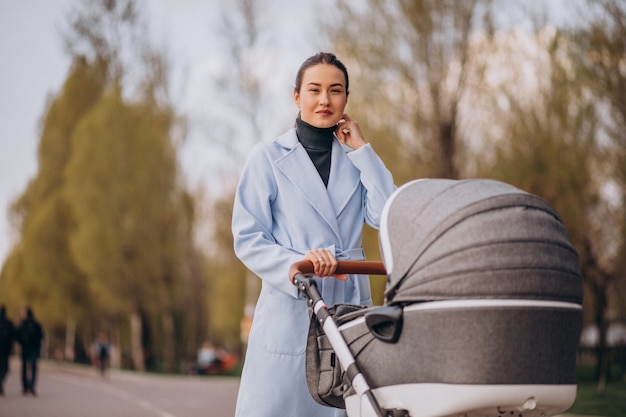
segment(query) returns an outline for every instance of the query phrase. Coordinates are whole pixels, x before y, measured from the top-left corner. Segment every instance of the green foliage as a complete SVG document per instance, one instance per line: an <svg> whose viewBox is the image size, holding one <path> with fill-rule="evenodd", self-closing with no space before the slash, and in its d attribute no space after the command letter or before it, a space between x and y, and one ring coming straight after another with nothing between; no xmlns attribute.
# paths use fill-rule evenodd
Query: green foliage
<svg viewBox="0 0 626 417"><path fill-rule="evenodd" d="M585 231L591 226L590 215L597 206L600 179L594 174L599 163L600 150L597 138L595 103L587 96L578 75L571 72L571 63L560 58L567 52L569 39L557 34L551 42L548 51L550 61L547 68L536 68L538 79L543 72L550 81L530 99L514 91L505 93L508 106L497 113L506 136L494 144L495 160L493 164L485 166L481 174L505 181L544 198L551 203L562 217L573 242L581 249Z"/></svg>
<svg viewBox="0 0 626 417"><path fill-rule="evenodd" d="M241 344L240 324L243 318L246 299L246 286L247 270L236 257L233 248L233 238L231 230L232 207L233 195L228 193L213 204L213 235L212 240L217 249L214 255L207 260L207 269L209 278L207 304L209 308L209 334L212 340L220 345L237 351ZM255 299L259 294L251 294L251 299ZM252 277L256 282L259 278Z"/></svg>
<svg viewBox="0 0 626 417"><path fill-rule="evenodd" d="M102 0L88 4L84 15L73 16L74 42L69 42L73 63L63 88L46 110L39 147L39 172L13 206L13 217L20 228L20 239L3 267L0 291L9 293L11 299L32 305L48 329L65 329L69 321L78 329L78 345L87 346L98 331L105 328L119 345L124 363L132 359L135 369L143 369L142 352L149 352L150 363L171 371L175 369L177 356L189 353L188 343L194 351L204 337L199 327L205 323L203 302L205 287L202 260L193 242L195 216L194 199L181 184L174 135L182 120L167 102L167 67L161 55L142 45L142 67L146 72L132 93L124 94L129 63L122 60L116 33L132 33L136 21L132 1L113 3ZM50 343L61 343L56 335Z"/></svg>
<svg viewBox="0 0 626 417"><path fill-rule="evenodd" d="M209 277L207 302L209 318L209 335L211 340L230 350L239 350L241 343L240 325L243 317L245 294L245 283L246 271L240 265L213 260L206 263Z"/></svg>
<svg viewBox="0 0 626 417"><path fill-rule="evenodd" d="M380 250L378 236L378 231L366 225L363 232L363 243L367 261L378 261L382 260ZM386 285L386 276L376 276L372 275L370 278L370 286L374 305L382 305L384 301L384 293Z"/></svg>
<svg viewBox="0 0 626 417"><path fill-rule="evenodd" d="M593 416L621 416L626 415L626 381L617 373L608 381L606 391L603 393L598 392L597 385L594 375L595 371L592 366L580 365L578 371L578 383L576 399L572 407L565 414Z"/></svg>
<svg viewBox="0 0 626 417"><path fill-rule="evenodd" d="M88 277L91 292L97 295L96 303L98 310L111 317L141 312L153 326L150 335L159 335L164 350L171 356L173 347L166 347L172 340L174 314L194 295L182 286L186 256L194 256L191 247L193 215L188 194L179 187L176 155L170 137L175 119L169 109L160 107L154 101L132 104L123 100L121 88L117 86L106 92L91 112L82 119L73 136L74 152L66 173L66 194L75 215L77 226L70 240L73 257Z"/></svg>
<svg viewBox="0 0 626 417"><path fill-rule="evenodd" d="M626 73L625 69L626 35L626 5L620 0L600 0L586 3L585 14L590 17L588 24L574 31L577 68L582 75L583 84L588 88L595 101L600 123L598 129L603 141L604 151L601 165L604 176L600 185L612 191L604 193L604 209L596 214L595 230L591 230L585 242L583 256L586 284L592 295L594 323L599 331L599 344L597 365L598 387L602 390L611 374L609 355L605 340L609 320L626 321L626 295L624 291L626 278L624 270L626 247L626 135Z"/></svg>
<svg viewBox="0 0 626 417"><path fill-rule="evenodd" d="M38 208L30 220L28 229L24 236L23 247L24 271L22 288L34 297L28 302L35 304L40 315L53 323L63 323L68 317L77 318L89 309L91 296L88 291L84 275L73 261L67 240L67 235L73 226L73 219L66 202L58 192L52 197L45 200Z"/></svg>
<svg viewBox="0 0 626 417"><path fill-rule="evenodd" d="M25 305L31 304L47 325L58 322L63 323L66 317L79 317L88 309L90 298L87 292L85 278L69 254L68 236L74 227L74 219L63 194L64 173L72 148L70 137L78 122L98 98L103 86L103 64L89 65L85 60L77 59L72 66L60 93L50 104L43 120L39 152L39 171L22 195L17 199L12 208L12 215L18 221L22 234L22 242L12 253L6 264L5 275L8 290ZM1 285L5 285L4 278Z"/></svg>
<svg viewBox="0 0 626 417"><path fill-rule="evenodd" d="M608 140L605 158L611 180L618 190L621 206L618 210L620 237L619 249L616 255L617 263L613 269L622 279L626 279L624 256L626 251L626 187L626 58L626 4L618 0L587 1L584 12L593 17L588 24L574 31L573 35L578 46L576 58L586 83L592 91L600 109L602 120L601 128Z"/></svg>
<svg viewBox="0 0 626 417"><path fill-rule="evenodd" d="M175 201L170 195L175 177L175 167L168 141L169 126L164 125L159 114L152 114L141 107L125 104L118 87L105 94L95 108L82 120L73 137L74 149L72 160L67 170L67 193L77 220L77 228L71 239L72 251L81 268L89 277L93 292L99 295L99 307L112 314L123 312L127 313L137 308L149 307L145 300L157 301L158 282L168 273L163 269L169 261L171 240L176 237L171 230L171 204Z"/></svg>
<svg viewBox="0 0 626 417"><path fill-rule="evenodd" d="M18 244L13 246L4 263L1 270L0 275L0 303L6 305L7 311L7 315L12 316L19 317L24 305L28 305L30 297L22 284L23 271L24 267L21 245Z"/></svg>
<svg viewBox="0 0 626 417"><path fill-rule="evenodd" d="M15 211L27 210L61 188L63 184L64 170L72 151L71 136L79 121L93 106L100 96L106 81L105 76L106 64L100 61L91 64L81 57L77 57L73 62L67 78L60 93L50 104L43 119L43 125L38 152L39 171L24 194L17 202L15 206Z"/></svg>

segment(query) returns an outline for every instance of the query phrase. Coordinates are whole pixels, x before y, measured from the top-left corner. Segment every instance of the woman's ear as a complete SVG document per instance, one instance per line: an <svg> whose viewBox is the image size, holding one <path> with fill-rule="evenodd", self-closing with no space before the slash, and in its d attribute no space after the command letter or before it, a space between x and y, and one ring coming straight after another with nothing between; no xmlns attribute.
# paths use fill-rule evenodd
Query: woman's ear
<svg viewBox="0 0 626 417"><path fill-rule="evenodd" d="M300 107L300 97L298 92L295 88L293 93L294 95L294 101L299 109Z"/></svg>

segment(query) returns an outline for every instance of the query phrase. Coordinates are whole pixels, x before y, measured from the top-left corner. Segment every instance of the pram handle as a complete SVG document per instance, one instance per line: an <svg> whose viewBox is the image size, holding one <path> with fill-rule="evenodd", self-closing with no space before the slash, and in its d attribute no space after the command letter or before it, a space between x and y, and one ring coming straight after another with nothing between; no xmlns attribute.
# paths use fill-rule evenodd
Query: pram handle
<svg viewBox="0 0 626 417"><path fill-rule="evenodd" d="M387 273L382 261L356 261L340 260L335 271L336 274L357 274L380 275L386 275ZM312 262L308 260L302 260L291 265L289 272L289 280L293 283L295 274L312 275L314 271L314 267Z"/></svg>

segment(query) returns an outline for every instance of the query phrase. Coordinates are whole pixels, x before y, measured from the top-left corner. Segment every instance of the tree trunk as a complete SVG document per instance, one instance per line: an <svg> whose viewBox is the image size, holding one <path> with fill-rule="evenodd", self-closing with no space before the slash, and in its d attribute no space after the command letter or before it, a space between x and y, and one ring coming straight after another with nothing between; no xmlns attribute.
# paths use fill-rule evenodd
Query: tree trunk
<svg viewBox="0 0 626 417"><path fill-rule="evenodd" d="M74 361L75 357L75 346L76 326L76 322L73 318L68 318L66 324L66 333L64 353L64 359L68 361Z"/></svg>
<svg viewBox="0 0 626 417"><path fill-rule="evenodd" d="M119 324L116 320L115 326L112 332L112 336L111 343L112 349L110 355L110 366L113 368L118 368L118 369L122 367L121 352L122 351L121 344L121 340Z"/></svg>
<svg viewBox="0 0 626 417"><path fill-rule="evenodd" d="M133 366L133 369L137 371L145 371L145 367L143 347L142 342L142 322L141 315L136 311L131 314L130 318L131 344L131 354Z"/></svg>
<svg viewBox="0 0 626 417"><path fill-rule="evenodd" d="M164 343L163 352L166 370L171 372L175 371L175 353L174 342L175 338L174 331L174 321L171 311L163 312L162 321L164 338L163 343Z"/></svg>
<svg viewBox="0 0 626 417"><path fill-rule="evenodd" d="M609 358L606 341L607 339L606 300L606 287L597 283L592 287L594 288L595 308L595 323L599 332L598 346L596 348L596 377L598 382L597 389L598 393L605 393L608 378L609 368Z"/></svg>
<svg viewBox="0 0 626 417"><path fill-rule="evenodd" d="M455 179L459 176L455 161L456 154L455 123L454 119L442 122L439 131L439 139L440 167L437 167L439 174L438 176L442 178Z"/></svg>
<svg viewBox="0 0 626 417"><path fill-rule="evenodd" d="M591 287L594 304L594 323L598 330L599 334L598 344L596 347L596 366L597 390L600 394L605 392L609 373L610 362L606 343L608 323L606 315L607 309L607 298L609 285L614 279L614 275L609 271L601 266L592 249L592 240L588 235L583 238L583 248L581 255L584 260L582 273L587 279Z"/></svg>

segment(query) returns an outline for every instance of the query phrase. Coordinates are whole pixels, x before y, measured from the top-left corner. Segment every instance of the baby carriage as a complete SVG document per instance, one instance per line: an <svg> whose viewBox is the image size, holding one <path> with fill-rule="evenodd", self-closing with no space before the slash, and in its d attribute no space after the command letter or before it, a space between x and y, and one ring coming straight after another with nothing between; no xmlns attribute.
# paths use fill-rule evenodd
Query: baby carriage
<svg viewBox="0 0 626 417"><path fill-rule="evenodd" d="M327 308L311 277L312 266L307 260L294 264L289 274L309 302L311 321L307 351L307 380L311 394L319 403L346 409L348 416L418 416L427 417L464 416L523 417L557 415L573 405L576 394L576 358L582 319L582 287L577 255L557 214L544 200L503 183L490 180L455 180L431 179L413 181L399 188L389 199L383 212L379 240L383 262L339 262L338 272L387 275L384 305L375 307L337 305Z"/></svg>

